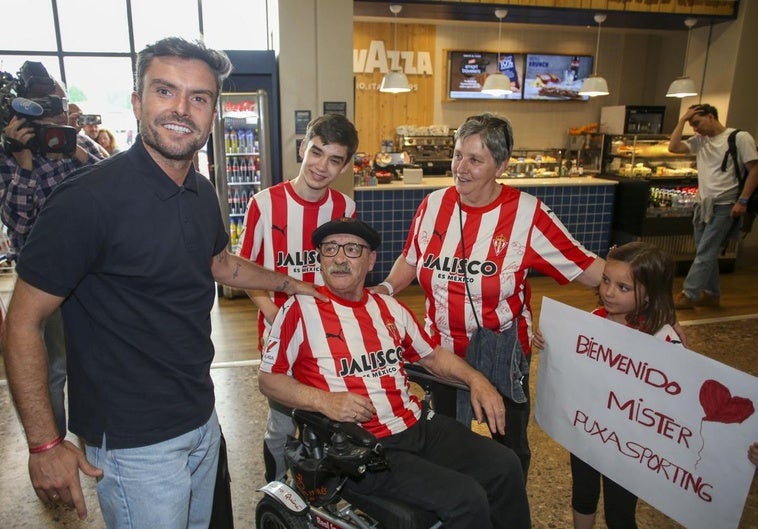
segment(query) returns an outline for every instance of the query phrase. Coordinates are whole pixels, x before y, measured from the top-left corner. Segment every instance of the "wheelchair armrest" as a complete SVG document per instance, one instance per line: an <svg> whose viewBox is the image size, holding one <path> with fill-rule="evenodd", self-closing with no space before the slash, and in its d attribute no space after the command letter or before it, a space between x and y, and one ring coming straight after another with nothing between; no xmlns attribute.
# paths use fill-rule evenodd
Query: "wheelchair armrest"
<svg viewBox="0 0 758 529"><path fill-rule="evenodd" d="M354 444L368 448L373 449L380 445L377 439L374 435L355 423L333 421L321 413L302 410L300 409L293 409L292 414L294 419L299 426L306 425L310 427L318 437L325 441L331 440L332 436L337 433L342 433Z"/></svg>
<svg viewBox="0 0 758 529"><path fill-rule="evenodd" d="M293 409L292 415L301 433L301 442L308 447L310 456L323 461L324 469L329 469L337 475L346 475L357 478L368 470L375 471L387 468L387 463L382 446L374 435L355 423L334 421L320 413Z"/></svg>
<svg viewBox="0 0 758 529"><path fill-rule="evenodd" d="M422 365L407 363L404 366L406 372L410 380L417 383L423 387L429 382L445 385L457 389L468 390L469 388L465 384L436 376L427 370Z"/></svg>

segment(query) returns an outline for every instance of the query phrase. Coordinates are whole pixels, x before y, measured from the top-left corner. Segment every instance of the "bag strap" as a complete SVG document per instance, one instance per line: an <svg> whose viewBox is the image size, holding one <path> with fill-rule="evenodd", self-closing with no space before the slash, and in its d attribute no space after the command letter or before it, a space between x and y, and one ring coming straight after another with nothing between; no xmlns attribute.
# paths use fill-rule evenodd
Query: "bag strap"
<svg viewBox="0 0 758 529"><path fill-rule="evenodd" d="M733 159L735 173L741 189L744 185L744 181L739 165L736 144L736 135L742 130L737 129L730 133L727 140L728 148L722 161L721 168L722 171L726 171L729 156L731 155Z"/></svg>
<svg viewBox="0 0 758 529"><path fill-rule="evenodd" d="M478 328L483 328L479 320L475 306L469 288L466 268L467 263L464 263L463 269L464 277L464 284L469 302L471 306ZM462 217L462 204L459 194L458 199L458 207L459 221L461 233L461 251L463 260L466 261L464 235L464 229Z"/></svg>

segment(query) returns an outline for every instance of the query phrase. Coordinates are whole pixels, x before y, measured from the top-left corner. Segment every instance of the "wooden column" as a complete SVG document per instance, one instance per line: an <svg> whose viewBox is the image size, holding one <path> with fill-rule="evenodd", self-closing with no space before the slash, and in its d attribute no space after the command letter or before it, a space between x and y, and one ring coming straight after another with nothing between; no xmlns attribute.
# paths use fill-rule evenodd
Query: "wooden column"
<svg viewBox="0 0 758 529"><path fill-rule="evenodd" d="M377 53L377 45L372 46L372 41L382 41L386 52L394 50L394 23L379 23L355 22L354 27L354 45L355 101L355 123L359 133L361 151L372 153L380 151L382 139L394 139L396 126L409 124L423 126L433 124L434 96L434 84L443 72L418 73L420 52L428 54L430 68L434 68L434 59L436 35L436 27L432 25L408 24L397 23L397 47L401 53L400 65L405 72L413 89L410 93L392 94L378 92L384 73L377 68L370 72L364 72L364 63L360 54L365 52L367 62L376 59L382 63L382 55ZM387 64L389 68L393 66L388 57Z"/></svg>

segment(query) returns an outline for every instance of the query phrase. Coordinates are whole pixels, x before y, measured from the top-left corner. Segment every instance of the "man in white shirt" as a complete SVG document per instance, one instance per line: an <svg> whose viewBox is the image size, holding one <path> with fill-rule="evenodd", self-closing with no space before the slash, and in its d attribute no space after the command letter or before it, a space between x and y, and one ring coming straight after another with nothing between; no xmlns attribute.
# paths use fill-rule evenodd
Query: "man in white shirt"
<svg viewBox="0 0 758 529"><path fill-rule="evenodd" d="M718 259L729 238L737 234L741 218L746 212L748 200L758 185L758 153L754 139L748 132L742 131L735 136L737 154L740 165L750 171L744 185L740 187L732 156L728 155L728 138L735 129L725 127L719 122L717 109L709 104L691 105L680 119L671 135L669 146L669 152L683 154L696 153L698 176L698 190L693 222L696 254L683 285L683 291L674 296L676 309L692 309L695 305L720 306L720 285ZM681 139L685 123L690 124L696 134L687 140Z"/></svg>

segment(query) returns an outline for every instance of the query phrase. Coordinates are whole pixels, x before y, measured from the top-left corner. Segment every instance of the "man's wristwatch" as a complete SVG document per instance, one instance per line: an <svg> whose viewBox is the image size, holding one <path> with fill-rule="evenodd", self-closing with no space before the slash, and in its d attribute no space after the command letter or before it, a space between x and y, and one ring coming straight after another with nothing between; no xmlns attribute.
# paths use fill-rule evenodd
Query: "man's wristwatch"
<svg viewBox="0 0 758 529"><path fill-rule="evenodd" d="M748 200L749 199L740 197L739 199L738 197L737 203L741 205L742 206L747 206L748 204Z"/></svg>

